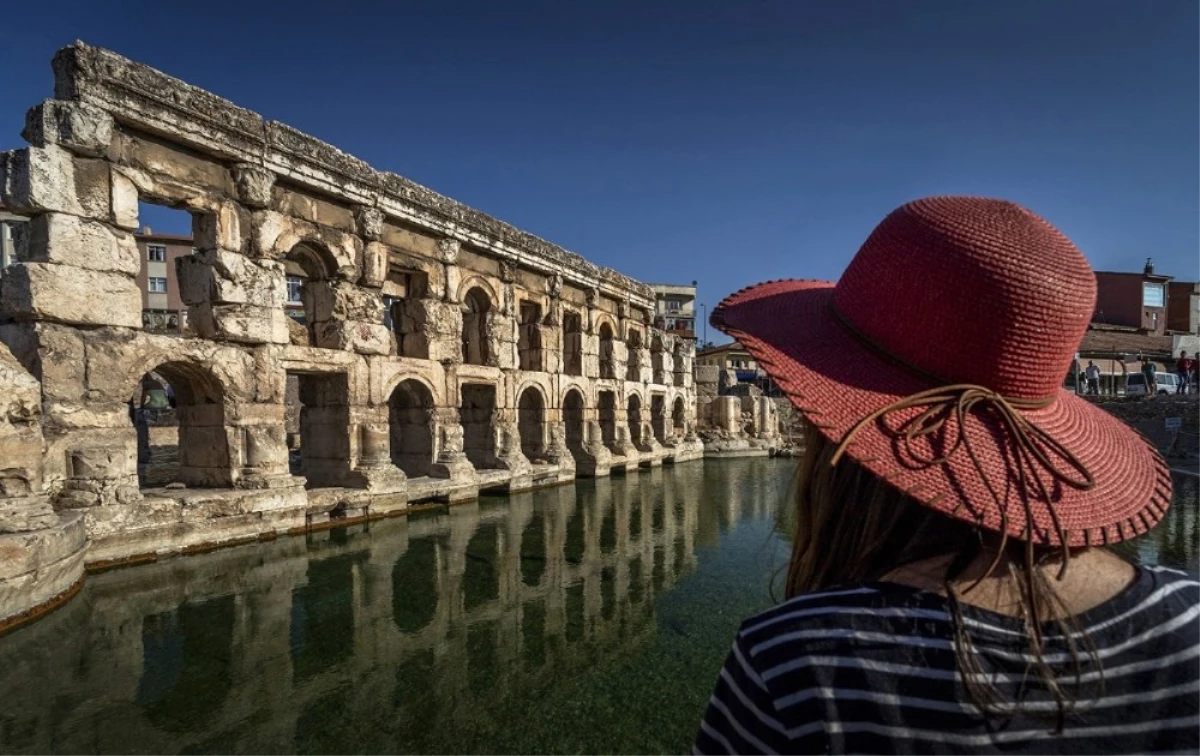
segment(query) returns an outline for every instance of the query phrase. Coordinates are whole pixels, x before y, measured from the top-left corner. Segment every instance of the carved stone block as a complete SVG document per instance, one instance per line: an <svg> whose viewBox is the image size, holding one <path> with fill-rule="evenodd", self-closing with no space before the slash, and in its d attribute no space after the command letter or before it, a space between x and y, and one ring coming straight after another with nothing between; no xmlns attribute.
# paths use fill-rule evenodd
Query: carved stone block
<svg viewBox="0 0 1200 756"><path fill-rule="evenodd" d="M47 100L28 111L22 137L33 146L40 147L59 145L79 155L90 157L104 157L112 140L114 122L112 116L103 110L81 102Z"/></svg>
<svg viewBox="0 0 1200 756"><path fill-rule="evenodd" d="M271 194L275 181L275 175L270 171L260 166L246 163L235 165L233 173L239 201L248 207L258 209L264 209L269 207L271 203Z"/></svg>

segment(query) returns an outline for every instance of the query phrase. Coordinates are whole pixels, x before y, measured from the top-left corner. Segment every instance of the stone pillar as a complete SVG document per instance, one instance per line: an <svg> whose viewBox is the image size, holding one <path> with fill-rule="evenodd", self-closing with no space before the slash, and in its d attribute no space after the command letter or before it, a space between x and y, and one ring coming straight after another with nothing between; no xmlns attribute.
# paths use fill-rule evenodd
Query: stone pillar
<svg viewBox="0 0 1200 756"><path fill-rule="evenodd" d="M475 469L466 456L464 449L464 433L456 406L438 408L435 412L438 435L438 454L436 460L430 469L430 476L436 478L447 478L467 482L477 480Z"/></svg>
<svg viewBox="0 0 1200 756"><path fill-rule="evenodd" d="M285 430L281 416L278 423L240 426L243 465L236 481L237 488L257 489L262 488L275 488L296 485L295 479L290 475Z"/></svg>
<svg viewBox="0 0 1200 756"><path fill-rule="evenodd" d="M5 345L0 343L0 396L4 396L4 405L0 409L0 553L5 557L0 566L0 628L13 618L63 595L82 579L87 542L83 517L77 512L55 513L43 488L43 439L41 427L41 389L38 381L22 368Z"/></svg>
<svg viewBox="0 0 1200 756"><path fill-rule="evenodd" d="M141 262L129 231L137 229L137 188L105 159L113 136L113 120L106 112L86 104L50 100L28 111L23 137L33 146L0 154L0 198L10 211L32 217L17 246L17 260L0 280L0 304L8 318L19 321L53 321L75 325L141 328L142 296L134 277Z"/></svg>
<svg viewBox="0 0 1200 756"><path fill-rule="evenodd" d="M497 341L496 346L497 366L506 370L516 369L519 364L518 347L518 328L514 287L517 271L516 264L508 260L500 260L500 276L503 286L498 318L494 326Z"/></svg>
<svg viewBox="0 0 1200 756"><path fill-rule="evenodd" d="M385 417L382 422L374 419L359 423L358 432L359 462L351 477L355 484L372 492L392 494L402 493L407 490L407 478L404 472L393 464L390 455L390 429ZM391 497L388 509L396 509L397 500ZM386 406L381 410L386 413Z"/></svg>

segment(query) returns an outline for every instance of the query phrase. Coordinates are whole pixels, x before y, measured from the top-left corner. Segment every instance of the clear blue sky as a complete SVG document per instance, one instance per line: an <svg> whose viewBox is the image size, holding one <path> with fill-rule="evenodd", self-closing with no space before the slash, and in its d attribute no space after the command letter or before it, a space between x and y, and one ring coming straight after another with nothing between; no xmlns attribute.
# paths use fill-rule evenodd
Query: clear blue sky
<svg viewBox="0 0 1200 756"><path fill-rule="evenodd" d="M1200 196L1198 16L1196 0L1085 0L766 2L600 2L410 2L206 0L200 3L61 1L15 4L4 11L0 148L19 146L24 110L53 93L49 61L55 50L77 38L118 51L332 143L382 169L393 170L599 262L647 281L698 282L706 304L745 284L778 277L836 278L875 223L894 206L923 194L968 193L1005 197L1029 205L1074 238L1098 269L1137 269L1152 255L1160 272L1195 281L1198 275Z"/></svg>

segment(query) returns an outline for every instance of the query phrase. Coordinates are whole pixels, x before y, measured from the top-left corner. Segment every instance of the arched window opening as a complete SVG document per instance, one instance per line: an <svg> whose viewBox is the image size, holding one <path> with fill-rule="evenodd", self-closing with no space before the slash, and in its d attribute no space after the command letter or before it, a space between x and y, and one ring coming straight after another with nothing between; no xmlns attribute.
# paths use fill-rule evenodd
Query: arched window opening
<svg viewBox="0 0 1200 756"><path fill-rule="evenodd" d="M428 359L428 340L424 330L425 318L421 300L428 298L428 277L426 273L392 266L383 285L384 323L396 336L398 356L419 359Z"/></svg>
<svg viewBox="0 0 1200 756"><path fill-rule="evenodd" d="M530 371L539 371L543 370L540 324L541 320L541 308L539 304L529 301L521 301L519 309L519 339L518 343L519 361L519 369Z"/></svg>
<svg viewBox="0 0 1200 756"><path fill-rule="evenodd" d="M223 389L216 377L205 367L188 362L165 362L140 378L129 399L129 414L137 436L137 468L140 487L151 489L181 484L187 487L229 487L233 485L233 472L224 420Z"/></svg>
<svg viewBox="0 0 1200 756"><path fill-rule="evenodd" d="M682 397L677 397L673 406L672 418L675 435L682 437L685 433L686 422L685 405Z"/></svg>
<svg viewBox="0 0 1200 756"><path fill-rule="evenodd" d="M578 390L571 390L566 395L563 406L563 416L566 429L566 445L578 462L585 456L585 408L583 396Z"/></svg>
<svg viewBox="0 0 1200 756"><path fill-rule="evenodd" d="M545 412L544 401L540 392L536 388L529 386L523 391L518 401L518 425L522 454L532 462L543 461L545 454L545 425L544 420Z"/></svg>
<svg viewBox="0 0 1200 756"><path fill-rule="evenodd" d="M294 246L284 260L286 291L284 306L289 317L301 327L292 329L292 343L310 346L316 345L316 323L329 319L330 313L318 311L318 303L329 299L321 289L328 287L335 267L327 254L315 246L305 243Z"/></svg>
<svg viewBox="0 0 1200 756"><path fill-rule="evenodd" d="M410 478L428 476L434 457L434 399L429 389L420 381L409 379L401 382L393 391L389 400L389 429L390 455L392 462Z"/></svg>
<svg viewBox="0 0 1200 756"><path fill-rule="evenodd" d="M600 379L616 379L616 374L614 359L614 331L608 323L603 323L599 329L599 355Z"/></svg>
<svg viewBox="0 0 1200 756"><path fill-rule="evenodd" d="M578 376L583 376L583 348L582 319L580 314L572 311L565 311L563 319L563 357L564 371L567 375Z"/></svg>
<svg viewBox="0 0 1200 756"><path fill-rule="evenodd" d="M481 288L475 287L468 291L463 303L462 351L464 364L487 365L490 359L488 340L488 317L490 310L490 302L486 294Z"/></svg>

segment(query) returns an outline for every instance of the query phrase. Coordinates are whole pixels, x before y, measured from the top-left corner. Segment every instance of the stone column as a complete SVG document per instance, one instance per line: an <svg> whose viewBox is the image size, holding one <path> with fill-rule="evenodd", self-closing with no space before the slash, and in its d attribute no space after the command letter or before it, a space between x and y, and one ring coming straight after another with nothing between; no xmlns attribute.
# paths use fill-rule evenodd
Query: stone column
<svg viewBox="0 0 1200 756"><path fill-rule="evenodd" d="M351 477L355 484L375 493L398 494L407 491L407 478L404 472L392 463L390 453L390 430L386 418L381 421L375 418L358 424L359 463ZM395 509L398 502L392 496L388 501L388 509ZM381 414L386 412L386 405Z"/></svg>
<svg viewBox="0 0 1200 756"><path fill-rule="evenodd" d="M430 469L430 477L447 478L466 483L475 481L477 477L475 469L466 456L464 449L464 433L456 406L438 408L435 413L438 432L438 454L436 460Z"/></svg>

